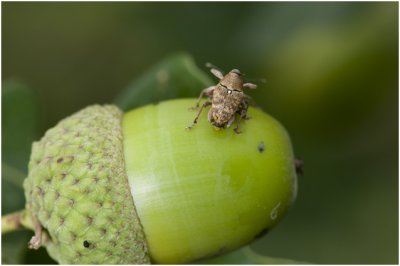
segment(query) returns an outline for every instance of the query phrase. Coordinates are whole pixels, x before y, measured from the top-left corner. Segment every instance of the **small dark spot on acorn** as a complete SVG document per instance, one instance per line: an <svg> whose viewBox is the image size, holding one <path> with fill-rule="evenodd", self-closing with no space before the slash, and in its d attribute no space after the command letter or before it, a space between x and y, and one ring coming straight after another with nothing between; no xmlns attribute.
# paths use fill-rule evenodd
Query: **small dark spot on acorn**
<svg viewBox="0 0 400 266"><path fill-rule="evenodd" d="M89 216L87 216L87 221L90 226L93 222L93 218Z"/></svg>
<svg viewBox="0 0 400 266"><path fill-rule="evenodd" d="M58 159L57 158L57 163L62 163L64 159L62 157Z"/></svg>
<svg viewBox="0 0 400 266"><path fill-rule="evenodd" d="M44 192L42 188L38 186L37 189L38 193L40 196L44 196Z"/></svg>
<svg viewBox="0 0 400 266"><path fill-rule="evenodd" d="M75 200L74 199L70 199L69 202L70 207L73 207L75 203Z"/></svg>
<svg viewBox="0 0 400 266"><path fill-rule="evenodd" d="M261 153L263 153L265 149L265 145L263 141L261 141L258 146L258 151Z"/></svg>
<svg viewBox="0 0 400 266"><path fill-rule="evenodd" d="M257 235L255 235L254 239L258 239L264 236L269 232L269 228L264 228L264 229L260 231Z"/></svg>
<svg viewBox="0 0 400 266"><path fill-rule="evenodd" d="M90 243L86 240L84 242L83 240L83 245L85 248L89 248L90 247Z"/></svg>

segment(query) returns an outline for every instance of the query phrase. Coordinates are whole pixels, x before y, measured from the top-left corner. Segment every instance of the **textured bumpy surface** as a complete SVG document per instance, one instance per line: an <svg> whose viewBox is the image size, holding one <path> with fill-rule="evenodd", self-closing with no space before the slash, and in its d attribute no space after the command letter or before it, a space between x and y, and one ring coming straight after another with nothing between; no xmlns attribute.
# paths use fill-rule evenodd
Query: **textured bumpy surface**
<svg viewBox="0 0 400 266"><path fill-rule="evenodd" d="M26 208L32 215L32 219L38 221L36 233L41 240L39 244L46 246L51 256L61 264L137 264L149 263L145 241L142 229L136 214L125 171L121 125L122 112L115 106L100 106L96 105L87 108L63 120L55 127L49 130L40 141L34 143L29 168L29 174L24 183L25 192L27 201Z"/></svg>

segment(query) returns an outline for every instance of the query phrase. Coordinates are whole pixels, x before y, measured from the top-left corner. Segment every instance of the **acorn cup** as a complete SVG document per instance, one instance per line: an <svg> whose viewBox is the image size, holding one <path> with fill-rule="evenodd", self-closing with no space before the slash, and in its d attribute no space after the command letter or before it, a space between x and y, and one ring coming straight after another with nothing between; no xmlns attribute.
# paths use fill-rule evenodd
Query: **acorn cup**
<svg viewBox="0 0 400 266"><path fill-rule="evenodd" d="M190 130L184 130L192 121L198 110L187 110L196 104L196 99L179 99L141 107L125 113L114 105L98 105L90 106L64 119L47 131L40 141L33 143L28 175L23 184L26 198L25 210L2 217L2 233L23 227L33 229L35 233L29 243L29 248L45 247L51 257L61 264L115 264L186 263L219 255L243 246L266 233L280 221L296 197L297 187L296 165L289 137L284 128L273 118L259 109L249 107L248 112L249 119L241 123L241 134L237 134L230 128L217 130L208 122L206 111L201 114L195 127ZM175 74L179 82L191 82L196 79L181 80L180 69L187 69L196 74L193 62L186 56L177 56L159 65L159 69L169 69L170 78ZM121 96L120 106L126 109L131 103ZM131 100L144 91L134 89ZM152 83L154 79L146 78L137 84ZM160 73L156 67L153 73ZM152 85L147 87L160 88Z"/></svg>

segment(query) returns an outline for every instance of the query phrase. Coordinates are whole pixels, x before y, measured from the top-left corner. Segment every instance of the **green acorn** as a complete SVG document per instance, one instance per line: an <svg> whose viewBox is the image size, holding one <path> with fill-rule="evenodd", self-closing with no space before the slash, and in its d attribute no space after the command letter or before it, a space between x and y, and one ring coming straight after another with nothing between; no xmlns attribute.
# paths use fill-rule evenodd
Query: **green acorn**
<svg viewBox="0 0 400 266"><path fill-rule="evenodd" d="M194 112L186 110L195 103L194 99L168 101L139 108L124 114L116 106L91 106L61 121L39 141L34 143L29 166L29 174L24 183L26 202L25 221L36 231L30 242L31 248L46 247L51 257L63 264L136 264L161 263L183 263L224 253L246 244L270 229L279 222L295 198L296 192L296 171L290 139L282 126L274 119L258 109L250 108L248 112L251 119L243 123L241 128L242 134L236 134L230 129L216 130L209 124L205 112L200 116L198 125L190 131L184 129L192 121Z"/></svg>

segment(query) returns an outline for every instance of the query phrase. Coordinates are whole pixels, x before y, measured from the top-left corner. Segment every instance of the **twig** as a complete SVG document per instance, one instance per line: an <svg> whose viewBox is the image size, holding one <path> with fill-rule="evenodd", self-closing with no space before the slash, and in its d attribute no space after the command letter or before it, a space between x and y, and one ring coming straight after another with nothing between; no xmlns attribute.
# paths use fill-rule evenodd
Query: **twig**
<svg viewBox="0 0 400 266"><path fill-rule="evenodd" d="M26 229L34 230L34 226L30 217L25 209L20 211L19 211L9 214L2 216L1 226L2 228L2 234L12 232L17 230Z"/></svg>

